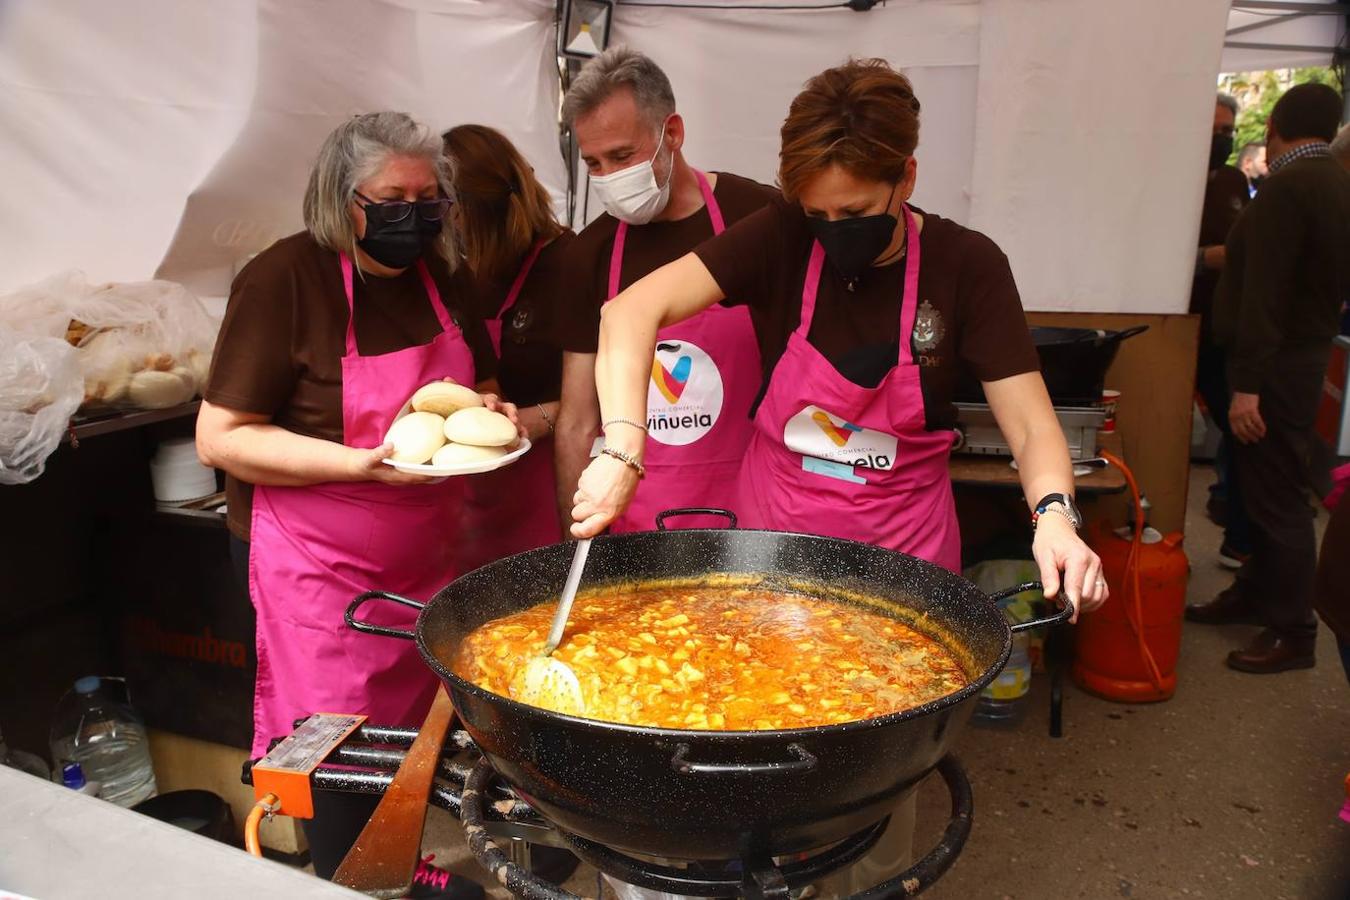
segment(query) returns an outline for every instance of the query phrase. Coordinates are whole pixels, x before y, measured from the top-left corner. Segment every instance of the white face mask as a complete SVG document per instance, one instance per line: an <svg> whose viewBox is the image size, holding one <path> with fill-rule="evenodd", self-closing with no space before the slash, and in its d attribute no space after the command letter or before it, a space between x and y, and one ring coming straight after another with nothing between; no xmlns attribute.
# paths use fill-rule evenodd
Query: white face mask
<svg viewBox="0 0 1350 900"><path fill-rule="evenodd" d="M665 122L663 122L657 149L652 159L604 176L591 176L590 183L607 212L624 222L634 225L644 225L662 212L668 203L673 172L673 158L670 172L664 185L658 185L653 165L663 146Z"/></svg>

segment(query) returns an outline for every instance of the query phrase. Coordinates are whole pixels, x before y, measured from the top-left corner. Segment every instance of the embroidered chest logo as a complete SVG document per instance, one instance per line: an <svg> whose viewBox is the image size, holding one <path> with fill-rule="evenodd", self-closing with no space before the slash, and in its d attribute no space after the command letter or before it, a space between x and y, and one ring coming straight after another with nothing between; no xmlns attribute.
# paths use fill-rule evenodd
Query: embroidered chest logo
<svg viewBox="0 0 1350 900"><path fill-rule="evenodd" d="M926 299L920 305L916 315L913 333L913 345L916 350L922 353L935 349L941 342L945 335L945 328L941 315Z"/></svg>

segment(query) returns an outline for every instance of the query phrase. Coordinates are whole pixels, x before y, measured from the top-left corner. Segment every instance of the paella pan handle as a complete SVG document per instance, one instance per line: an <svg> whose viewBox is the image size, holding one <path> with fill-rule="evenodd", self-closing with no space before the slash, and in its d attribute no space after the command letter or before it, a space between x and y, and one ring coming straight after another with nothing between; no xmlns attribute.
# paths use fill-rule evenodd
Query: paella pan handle
<svg viewBox="0 0 1350 900"><path fill-rule="evenodd" d="M689 760L690 746L684 742L676 745L671 761L672 768L682 774L715 775L762 775L795 774L812 771L817 767L818 758L797 743L788 744L786 749L794 759L790 761L755 763L718 763L696 762Z"/></svg>
<svg viewBox="0 0 1350 900"><path fill-rule="evenodd" d="M665 524L668 518L680 516L701 515L722 517L728 519L728 529L737 529L738 521L735 513L727 509L707 507L690 507L686 508L671 508L658 513L655 518L656 527L659 532L669 530Z"/></svg>
<svg viewBox="0 0 1350 900"><path fill-rule="evenodd" d="M1009 623L1010 631L1015 634L1024 631L1063 624L1069 621L1074 611L1072 603L1065 601L1062 608L1053 614L1048 616L1033 619L1025 622ZM1028 591L1041 590L1043 586L1040 582L1027 582L989 595L989 599L996 604L1006 599Z"/></svg>
<svg viewBox="0 0 1350 900"><path fill-rule="evenodd" d="M414 640L416 636L414 632L357 620L354 615L360 607L373 600L383 600L393 602L420 611L425 607L424 603L384 591L367 591L356 597L346 609L344 618L348 627L362 633L410 640Z"/></svg>

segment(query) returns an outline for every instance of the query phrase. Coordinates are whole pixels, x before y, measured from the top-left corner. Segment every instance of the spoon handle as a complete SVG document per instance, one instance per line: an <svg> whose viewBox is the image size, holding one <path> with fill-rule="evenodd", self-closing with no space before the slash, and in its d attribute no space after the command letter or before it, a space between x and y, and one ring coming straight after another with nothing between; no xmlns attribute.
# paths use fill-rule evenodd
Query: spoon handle
<svg viewBox="0 0 1350 900"><path fill-rule="evenodd" d="M561 641L580 582L590 549L592 539L588 538L578 541L557 610L555 614L544 650L544 656L551 655Z"/></svg>

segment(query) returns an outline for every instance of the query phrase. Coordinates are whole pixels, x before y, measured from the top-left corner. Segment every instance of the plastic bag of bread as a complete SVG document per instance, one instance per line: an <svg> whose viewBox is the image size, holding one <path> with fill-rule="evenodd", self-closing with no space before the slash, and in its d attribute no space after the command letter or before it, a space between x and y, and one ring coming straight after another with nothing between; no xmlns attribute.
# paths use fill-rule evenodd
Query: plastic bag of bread
<svg viewBox="0 0 1350 900"><path fill-rule="evenodd" d="M83 404L93 408L164 408L187 402L204 387L219 323L211 317L196 297L178 284L165 281L89 284L79 272L67 272L0 298L0 323L17 329L59 337L77 349L84 383Z"/></svg>
<svg viewBox="0 0 1350 900"><path fill-rule="evenodd" d="M83 395L83 382L76 351L61 338L19 333L0 325L0 484L22 484L36 479L44 470L46 460L58 446Z"/></svg>

